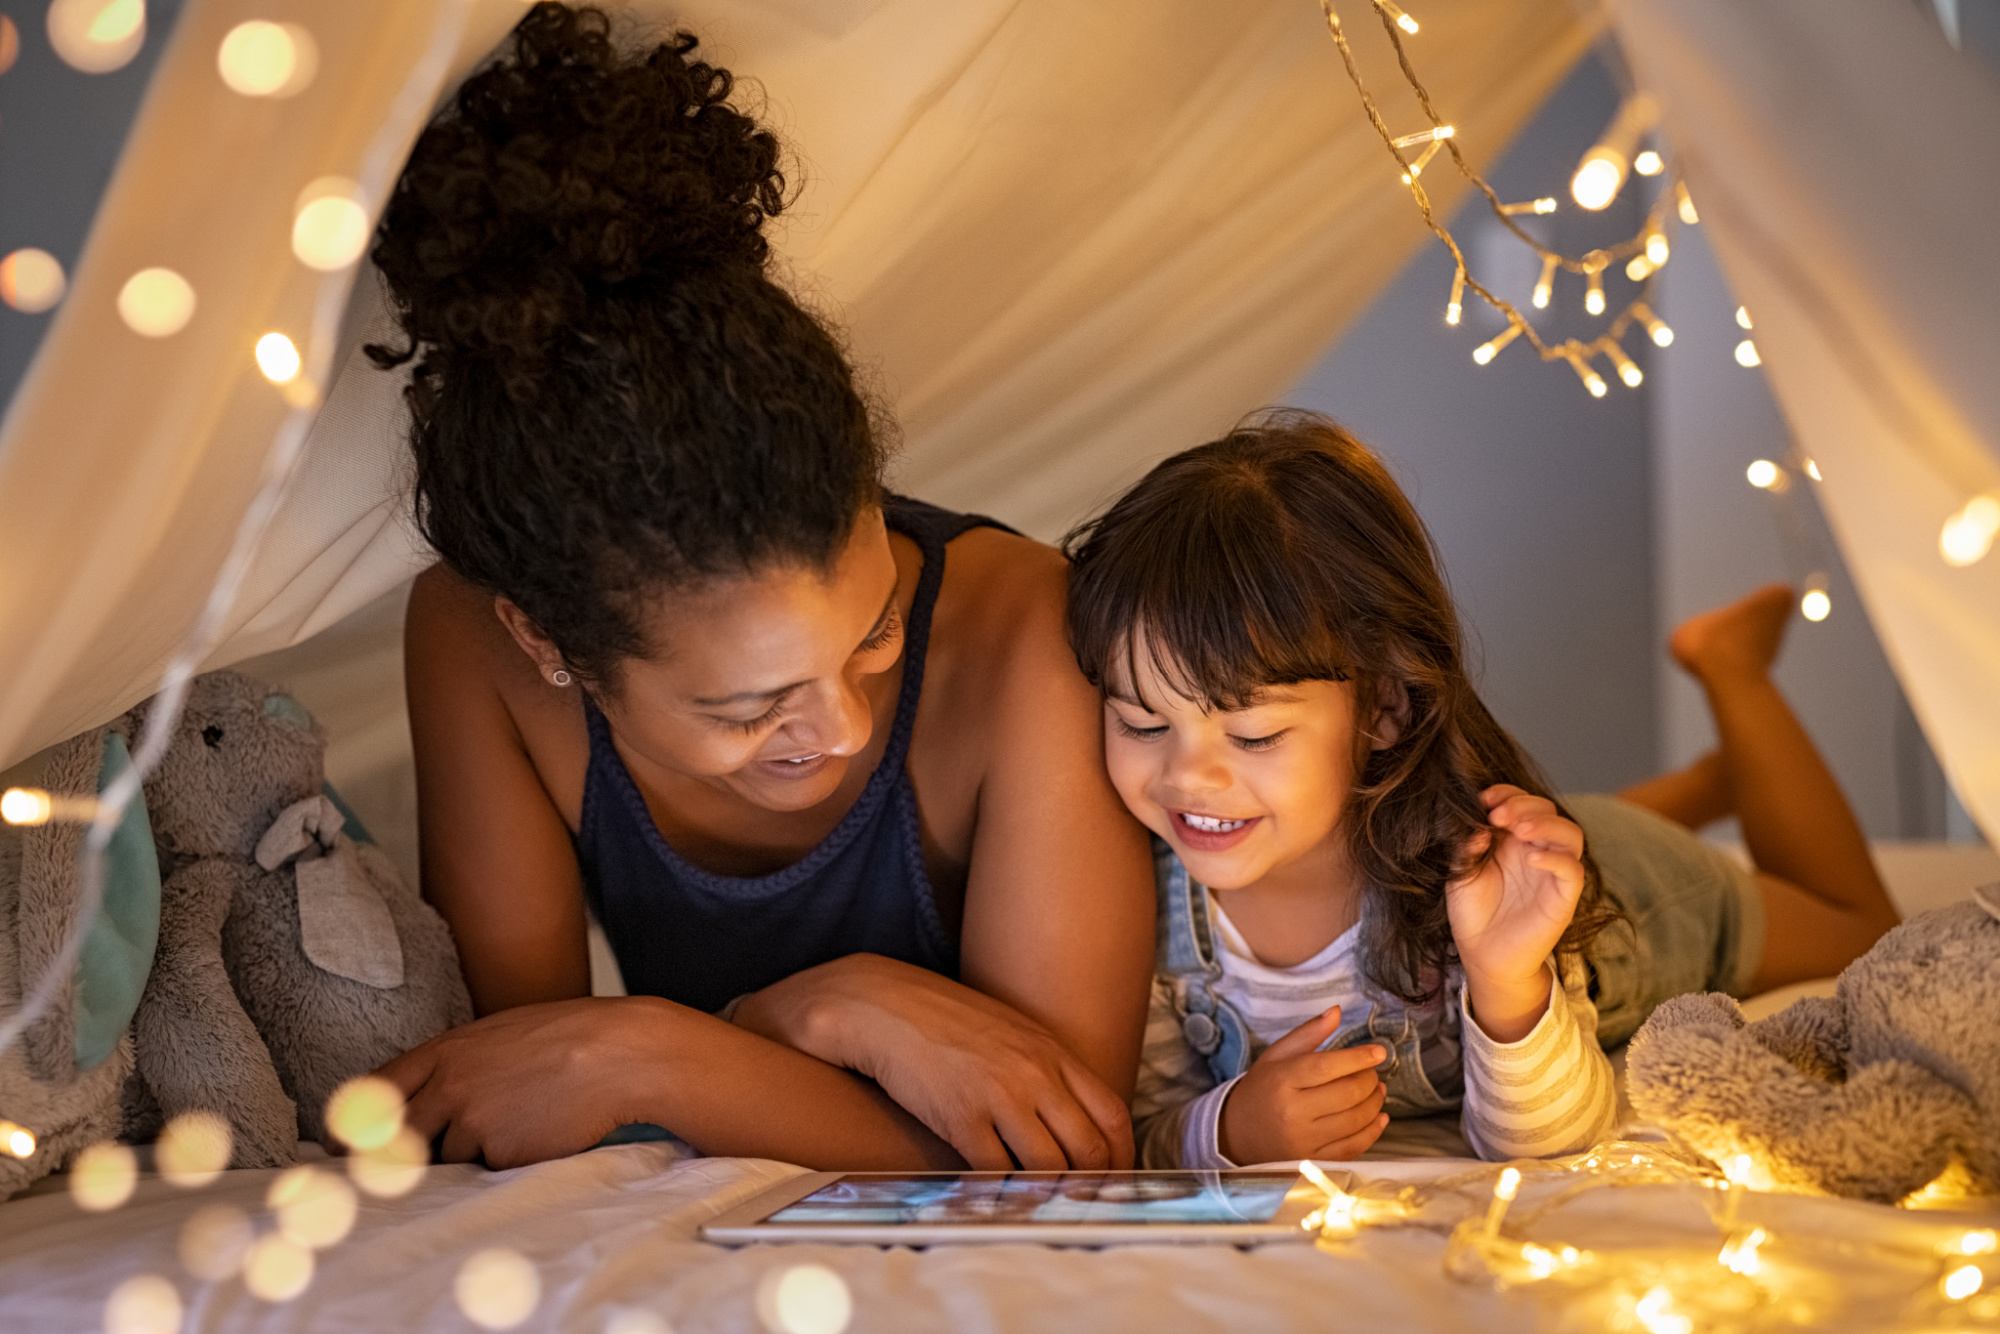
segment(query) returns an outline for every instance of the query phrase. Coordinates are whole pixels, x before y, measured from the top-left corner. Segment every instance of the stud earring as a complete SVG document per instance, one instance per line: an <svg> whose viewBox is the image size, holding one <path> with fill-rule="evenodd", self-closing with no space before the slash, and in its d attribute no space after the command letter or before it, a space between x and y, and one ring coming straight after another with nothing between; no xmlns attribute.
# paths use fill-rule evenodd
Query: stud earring
<svg viewBox="0 0 2000 1334"><path fill-rule="evenodd" d="M559 688L567 687L572 684L574 679L572 673L563 668L557 668L549 674L549 680L551 684Z"/></svg>

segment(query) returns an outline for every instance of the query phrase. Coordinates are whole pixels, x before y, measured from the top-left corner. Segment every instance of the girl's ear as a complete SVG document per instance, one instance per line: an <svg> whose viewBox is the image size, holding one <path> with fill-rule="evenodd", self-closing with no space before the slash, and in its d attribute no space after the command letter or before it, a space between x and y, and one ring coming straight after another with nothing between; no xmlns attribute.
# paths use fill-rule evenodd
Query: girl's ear
<svg viewBox="0 0 2000 1334"><path fill-rule="evenodd" d="M1379 751L1392 747L1399 740L1409 722L1410 702L1408 691L1401 679L1385 678L1376 685L1376 708L1365 729L1370 749Z"/></svg>

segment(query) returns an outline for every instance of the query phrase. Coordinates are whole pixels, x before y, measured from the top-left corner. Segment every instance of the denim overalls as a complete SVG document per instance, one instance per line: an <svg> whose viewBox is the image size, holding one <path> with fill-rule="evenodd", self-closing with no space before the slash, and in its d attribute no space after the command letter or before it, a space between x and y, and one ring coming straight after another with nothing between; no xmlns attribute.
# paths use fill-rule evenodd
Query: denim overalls
<svg viewBox="0 0 2000 1334"><path fill-rule="evenodd" d="M1244 1073L1252 1062L1254 1037L1244 1019L1214 991L1223 971L1216 954L1206 888L1193 881L1167 844L1153 839L1157 902L1157 974L1168 983L1183 1036L1192 1050L1204 1057L1217 1086ZM1378 1070L1387 1090L1386 1109L1392 1116L1421 1116L1458 1109L1463 1094L1462 1068L1455 1068L1445 1088L1435 1087L1423 1068L1421 1040L1412 1012L1405 1002L1369 991L1350 997L1326 997L1324 1003L1341 1002L1341 1024L1323 1051L1374 1042L1390 1053ZM1452 985L1445 998L1445 1015L1456 1017L1459 989Z"/></svg>

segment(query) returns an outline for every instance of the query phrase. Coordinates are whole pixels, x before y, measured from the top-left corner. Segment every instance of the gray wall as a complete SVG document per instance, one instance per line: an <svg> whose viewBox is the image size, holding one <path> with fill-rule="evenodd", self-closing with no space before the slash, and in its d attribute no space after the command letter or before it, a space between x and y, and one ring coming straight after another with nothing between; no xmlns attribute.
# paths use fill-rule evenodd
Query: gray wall
<svg viewBox="0 0 2000 1334"><path fill-rule="evenodd" d="M1294 391L1290 401L1327 412L1380 450L1410 494L1439 542L1462 614L1474 635L1482 695L1562 788L1612 789L1651 774L1661 759L1653 722L1661 665L1651 556L1653 519L1646 399L1616 383L1603 401L1590 398L1565 364L1544 364L1520 341L1483 368L1470 360L1472 349L1502 326L1483 303L1468 304L1465 328L1449 329L1441 318L1454 267L1441 246L1432 241ZM1602 66L1592 60L1569 78L1489 174L1504 199L1554 194L1615 110L1619 94ZM1540 265L1534 254L1485 218L1482 203L1451 223L1477 273L1497 275L1501 294L1525 308ZM1629 198L1605 216L1585 219L1572 209L1540 221L1555 245L1572 252L1636 230L1639 213ZM1581 279L1559 280L1550 313L1581 322Z"/></svg>

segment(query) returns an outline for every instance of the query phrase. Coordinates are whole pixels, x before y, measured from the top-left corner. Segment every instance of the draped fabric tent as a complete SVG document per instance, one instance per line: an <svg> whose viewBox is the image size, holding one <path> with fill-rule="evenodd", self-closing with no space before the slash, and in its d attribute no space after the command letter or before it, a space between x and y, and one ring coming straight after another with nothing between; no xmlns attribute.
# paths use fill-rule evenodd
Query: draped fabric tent
<svg viewBox="0 0 2000 1334"><path fill-rule="evenodd" d="M904 431L900 485L1052 536L1163 455L1280 396L1427 237L1358 105L1311 0L958 0L625 0L643 23L696 30L713 59L755 77L803 189L773 234L792 285L838 323ZM293 259L288 235L299 192L318 177L351 177L372 214L431 109L512 27L520 0L191 1L177 25L56 320L0 431L0 640L11 647L0 689L0 765L10 764L145 697L194 624L270 460L303 443L206 666L269 655L335 732L334 777L347 785L408 783L396 637L402 588L426 558L407 521L399 377L373 370L357 349L386 331L377 280L365 265L322 274ZM2000 123L2000 85L1950 48L1918 8L1849 0L1746 6L1722 0L1611 0L1609 21L1640 84L1652 93L1731 280L1758 313L1758 341L1789 422L1824 468L1826 505L1876 626L1946 772L1989 838L2000 833L2000 555L1954 570L1937 556L1939 523L1971 494L2000 487L2000 276L1979 234L2000 211L2000 138L1939 129ZM1495 155L1592 40L1591 23L1567 0L1432 0L1420 42L1424 76L1479 164ZM319 46L318 78L295 98L245 100L216 78L217 43L249 17L302 23ZM115 297L129 274L159 264L180 271L198 294L194 318L173 337L143 339L120 323ZM259 377L250 348L270 328L297 340L319 398L302 407ZM1348 26L1377 68L1389 55L1357 0ZM1421 125L1419 110L1386 73L1374 89L1391 114ZM1445 171L1425 178L1443 214L1462 199L1463 182ZM363 809L408 818L407 799Z"/></svg>

